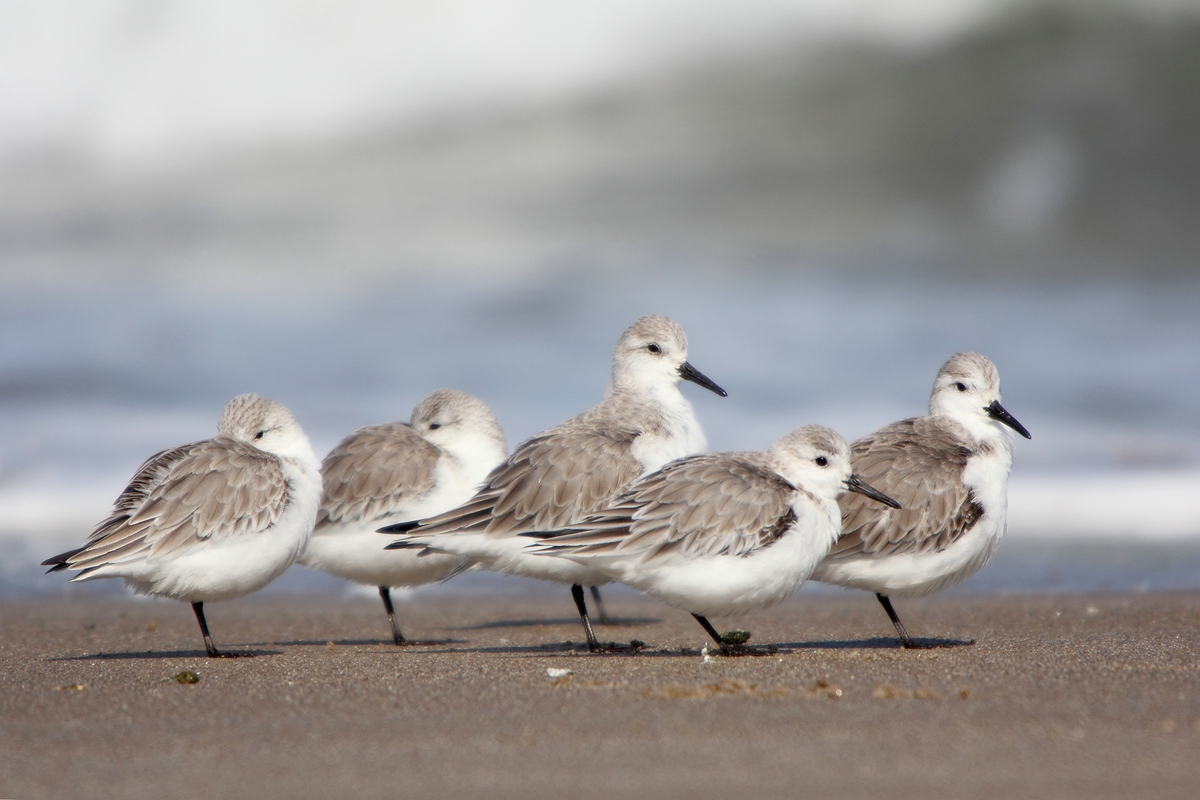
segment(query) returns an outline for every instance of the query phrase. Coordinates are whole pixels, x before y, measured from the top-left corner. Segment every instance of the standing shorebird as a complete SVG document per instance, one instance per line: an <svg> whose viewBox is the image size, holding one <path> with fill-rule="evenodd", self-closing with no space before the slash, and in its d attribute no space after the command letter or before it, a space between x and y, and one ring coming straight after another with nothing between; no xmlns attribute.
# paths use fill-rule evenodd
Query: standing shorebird
<svg viewBox="0 0 1200 800"><path fill-rule="evenodd" d="M155 595L191 603L201 630L209 657L229 657L248 654L219 652L211 641L202 603L236 598L262 588L285 571L304 548L313 529L321 488L319 466L308 439L293 416L282 404L250 393L233 398L221 413L217 437L159 452L145 462L115 502L111 515L94 529L84 546L43 561L50 571L80 570L71 582L113 577L121 578L138 594Z"/></svg>
<svg viewBox="0 0 1200 800"><path fill-rule="evenodd" d="M706 616L744 613L778 603L791 595L824 557L842 529L837 497L844 491L857 492L894 508L898 505L851 473L849 445L835 431L819 426L805 426L779 439L765 452L699 454L678 460L633 484L607 507L564 531L539 535L547 541L531 547L534 552L561 557L602 571L610 577L691 613L725 654L729 646L710 624Z"/></svg>
<svg viewBox="0 0 1200 800"><path fill-rule="evenodd" d="M899 501L903 510L887 510L848 495L841 499L843 534L813 575L812 580L875 592L906 647L916 647L892 606L889 596L920 597L960 582L980 569L994 553L1006 529L1007 481L1012 462L1012 430L1029 439L1031 434L1000 405L1000 380L992 361L977 353L959 353L950 358L938 372L929 402L930 415L896 422L852 444L852 462L855 472Z"/></svg>
<svg viewBox="0 0 1200 800"><path fill-rule="evenodd" d="M416 586L446 579L471 564L466 557L408 550L386 552L376 530L389 522L417 520L453 509L474 495L490 471L504 460L508 450L500 424L482 401L464 392L441 388L425 397L413 410L410 425L400 422L363 426L344 439L326 457L322 465L323 493L314 533L299 560L300 564L366 585L377 586L390 622L395 645L406 643L395 616L390 590L394 586Z"/></svg>
<svg viewBox="0 0 1200 800"><path fill-rule="evenodd" d="M608 583L610 578L599 570L563 559L529 553L523 533L567 528L603 507L632 480L674 459L705 450L706 443L691 406L678 389L681 381L692 381L724 397L726 392L687 363L687 338L678 323L660 316L644 316L633 323L620 337L613 356L612 376L604 401L589 410L520 444L511 456L489 476L481 490L462 507L424 521L387 526L379 532L406 534L387 548L415 548L469 558L489 570L569 584L591 650L600 649L589 620L582 586Z"/></svg>

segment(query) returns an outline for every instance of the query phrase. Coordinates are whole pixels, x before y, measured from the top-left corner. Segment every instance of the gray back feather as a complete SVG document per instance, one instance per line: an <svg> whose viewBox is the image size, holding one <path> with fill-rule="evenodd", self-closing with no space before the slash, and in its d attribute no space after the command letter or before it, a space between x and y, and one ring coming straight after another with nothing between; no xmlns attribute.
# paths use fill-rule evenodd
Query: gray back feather
<svg viewBox="0 0 1200 800"><path fill-rule="evenodd" d="M770 546L797 520L789 502L797 489L770 468L761 453L721 453L697 455L678 460L629 487L606 509L587 518L582 524L548 540L546 552L566 550L580 554L642 554L648 557L678 553L690 557L726 555L743 556Z"/></svg>
<svg viewBox="0 0 1200 800"><path fill-rule="evenodd" d="M843 533L831 550L830 557L855 554L882 555L942 550L973 527L984 511L961 480L963 471L972 452L954 423L940 417L920 417L894 423L853 443L851 456L854 473L901 504L901 510L892 509L857 493L844 493L839 499L842 516Z"/></svg>
<svg viewBox="0 0 1200 800"><path fill-rule="evenodd" d="M379 521L426 494L434 487L436 467L441 451L404 422L363 426L344 439L325 458L322 465L323 492L316 525L317 531L332 524Z"/></svg>
<svg viewBox="0 0 1200 800"><path fill-rule="evenodd" d="M147 460L115 502L112 513L92 531L85 546L66 560L69 568L87 570L120 560L169 556L204 540L259 533L268 529L278 520L289 502L288 487L279 458L226 436L219 437L163 451Z"/></svg>
<svg viewBox="0 0 1200 800"><path fill-rule="evenodd" d="M474 497L459 508L424 521L410 535L484 531L497 535L512 535L525 532L555 530L574 524L600 508L641 473L641 465L631 452L632 443L641 432L640 426L617 423L606 402L556 427L523 442L506 461L494 470Z"/></svg>

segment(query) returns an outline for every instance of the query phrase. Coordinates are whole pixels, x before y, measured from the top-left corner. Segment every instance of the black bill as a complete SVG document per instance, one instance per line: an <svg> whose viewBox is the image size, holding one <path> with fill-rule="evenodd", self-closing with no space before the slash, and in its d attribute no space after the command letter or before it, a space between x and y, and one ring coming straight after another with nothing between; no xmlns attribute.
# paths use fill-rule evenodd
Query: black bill
<svg viewBox="0 0 1200 800"><path fill-rule="evenodd" d="M685 380L693 382L717 394L722 397L728 397L727 392L714 382L687 362L685 361L679 368L679 374Z"/></svg>
<svg viewBox="0 0 1200 800"><path fill-rule="evenodd" d="M845 486L848 491L859 493L895 509L902 508L898 502L867 484L858 475L852 474L845 482Z"/></svg>
<svg viewBox="0 0 1200 800"><path fill-rule="evenodd" d="M994 401L984 409L990 417L1008 426L1026 438L1031 439L1031 435L1024 426L1019 423L1010 413L1006 411L998 401Z"/></svg>

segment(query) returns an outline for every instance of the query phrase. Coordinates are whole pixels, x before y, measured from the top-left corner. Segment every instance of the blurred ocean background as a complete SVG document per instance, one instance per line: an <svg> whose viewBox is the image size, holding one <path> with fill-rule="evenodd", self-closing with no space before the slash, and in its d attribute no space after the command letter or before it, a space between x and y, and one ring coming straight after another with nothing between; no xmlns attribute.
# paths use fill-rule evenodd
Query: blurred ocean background
<svg viewBox="0 0 1200 800"><path fill-rule="evenodd" d="M81 542L146 455L213 434L219 409L235 394L251 390L288 404L321 454L360 424L406 418L421 395L444 385L474 392L494 409L513 444L596 403L605 388L613 342L643 312L672 315L689 331L691 361L730 392L727 400L686 386L714 450L759 449L797 425L820 421L853 439L895 419L924 413L935 370L953 352L974 348L999 365L1006 406L1035 437L1016 441L1008 536L994 561L954 592L1200 588L1200 18L1200 3L1179 0L838 2L766 0L569 4L540 0L381 3L112 0L85 4L15 0L0 6L0 597L123 591L114 581L70 586L37 562ZM562 591L519 580L469 574L429 591ZM295 568L266 591L349 591L344 583Z"/></svg>

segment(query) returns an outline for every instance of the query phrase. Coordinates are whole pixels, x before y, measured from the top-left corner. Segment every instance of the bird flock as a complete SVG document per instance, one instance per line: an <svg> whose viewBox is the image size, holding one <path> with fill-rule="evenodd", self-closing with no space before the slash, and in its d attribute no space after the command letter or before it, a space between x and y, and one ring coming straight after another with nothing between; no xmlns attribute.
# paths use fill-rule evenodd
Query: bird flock
<svg viewBox="0 0 1200 800"><path fill-rule="evenodd" d="M240 597L265 586L295 563L378 589L397 645L405 644L389 590L446 580L467 569L485 569L569 585L591 651L604 651L592 630L584 590L617 581L692 614L723 654L735 651L736 640L718 633L707 617L741 614L781 602L808 579L876 593L905 647L920 647L902 625L889 598L922 596L958 583L985 565L1005 532L1013 431L1029 439L1030 434L1000 403L999 374L990 360L976 353L956 353L937 372L926 416L902 420L849 444L830 428L810 424L788 432L763 452L709 453L700 425L679 386L690 381L724 398L727 392L688 362L687 337L676 321L650 314L635 321L617 340L608 390L596 406L523 442L510 455L501 426L484 402L464 392L441 388L420 401L409 421L369 425L352 432L319 463L299 423L283 404L248 393L234 398L221 413L216 437L159 452L147 459L82 546L44 561L49 571L76 570L73 581L121 577L135 592L191 602L210 658L247 655L215 647L205 619L204 603Z"/></svg>

